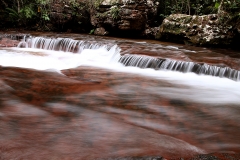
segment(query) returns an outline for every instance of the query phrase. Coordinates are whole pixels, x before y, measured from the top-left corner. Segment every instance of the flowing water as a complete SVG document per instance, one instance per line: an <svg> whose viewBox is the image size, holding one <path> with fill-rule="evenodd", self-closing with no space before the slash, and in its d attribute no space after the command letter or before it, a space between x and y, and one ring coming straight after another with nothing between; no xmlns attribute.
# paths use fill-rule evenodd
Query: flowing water
<svg viewBox="0 0 240 160"><path fill-rule="evenodd" d="M104 159L124 157L153 156L162 156L168 159L218 152L223 153L240 153L240 53L228 50L199 48L175 44L145 40L137 40L123 39L74 34L42 34L35 33L31 35L27 35L17 47L7 48L0 48L0 152L0 159Z"/></svg>

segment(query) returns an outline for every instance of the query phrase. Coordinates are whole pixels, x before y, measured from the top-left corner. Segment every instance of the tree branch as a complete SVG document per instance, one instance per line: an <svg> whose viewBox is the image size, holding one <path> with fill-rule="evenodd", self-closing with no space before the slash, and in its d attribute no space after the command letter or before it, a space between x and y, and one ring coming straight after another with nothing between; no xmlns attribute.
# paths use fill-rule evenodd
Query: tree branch
<svg viewBox="0 0 240 160"><path fill-rule="evenodd" d="M3 0L1 0L5 7L8 7L8 4Z"/></svg>
<svg viewBox="0 0 240 160"><path fill-rule="evenodd" d="M221 0L220 4L218 8L218 14L220 14L222 10L223 2L225 0Z"/></svg>

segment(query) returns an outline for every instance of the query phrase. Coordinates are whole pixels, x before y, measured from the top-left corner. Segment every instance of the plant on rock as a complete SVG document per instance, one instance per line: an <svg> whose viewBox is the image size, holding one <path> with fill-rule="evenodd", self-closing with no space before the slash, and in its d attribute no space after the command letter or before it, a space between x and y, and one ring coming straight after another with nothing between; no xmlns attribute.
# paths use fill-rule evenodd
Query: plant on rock
<svg viewBox="0 0 240 160"><path fill-rule="evenodd" d="M120 16L119 17L120 8L116 6L112 6L110 10L111 17L114 19L118 19Z"/></svg>

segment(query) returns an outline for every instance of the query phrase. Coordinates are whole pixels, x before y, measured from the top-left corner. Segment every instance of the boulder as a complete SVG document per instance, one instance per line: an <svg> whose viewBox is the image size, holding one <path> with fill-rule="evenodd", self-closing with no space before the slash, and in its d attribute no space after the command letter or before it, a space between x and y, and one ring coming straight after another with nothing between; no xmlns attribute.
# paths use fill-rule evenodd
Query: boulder
<svg viewBox="0 0 240 160"><path fill-rule="evenodd" d="M95 35L100 35L101 36L109 34L108 33L105 29L101 27L102 28L96 28L94 32Z"/></svg>
<svg viewBox="0 0 240 160"><path fill-rule="evenodd" d="M96 28L103 28L111 34L114 35L131 34L135 33L140 35L144 30L148 28L151 24L154 18L157 14L157 7L156 3L152 0L140 0L136 1L132 0L104 0L97 3L95 2L93 9L91 9L91 24Z"/></svg>
<svg viewBox="0 0 240 160"><path fill-rule="evenodd" d="M226 46L232 44L234 38L236 34L235 33L234 28L235 27L230 24L226 23L224 23L224 17L222 17L216 14L212 14L200 16L193 15L179 14L173 14L166 18L165 18L156 35L156 39L161 39L180 42L184 42L188 44L198 45L203 46L214 46L218 45L218 46L222 45Z"/></svg>
<svg viewBox="0 0 240 160"><path fill-rule="evenodd" d="M151 27L153 28L149 28L145 29L142 35L142 37L149 38L150 39L154 39L156 34L159 32L159 27Z"/></svg>

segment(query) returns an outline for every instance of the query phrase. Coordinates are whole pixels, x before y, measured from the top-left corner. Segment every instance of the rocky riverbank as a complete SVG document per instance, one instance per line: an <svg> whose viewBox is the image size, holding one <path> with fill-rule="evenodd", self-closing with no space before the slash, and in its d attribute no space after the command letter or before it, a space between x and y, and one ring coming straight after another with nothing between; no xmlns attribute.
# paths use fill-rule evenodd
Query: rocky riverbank
<svg viewBox="0 0 240 160"><path fill-rule="evenodd" d="M121 37L157 39L163 41L168 41L184 43L189 45L217 47L233 47L237 48L240 44L240 19L237 15L233 18L223 9L216 14L202 15L171 14L170 16L166 17L160 25L160 19L159 14L161 7L160 1L154 0L141 0L137 1L129 0L95 0L97 1L85 0L70 1L64 0L53 0L49 6L49 15L50 21L40 22L30 27L32 30L40 29L54 31L90 33L97 35L107 35ZM8 22L10 20L3 19L3 24Z"/></svg>
<svg viewBox="0 0 240 160"><path fill-rule="evenodd" d="M96 35L106 35L130 37L136 37L147 38L171 41L200 46L239 46L240 40L240 19L237 19L234 23L229 20L225 13L213 14L200 16L179 14L173 14L165 18L161 25L157 26L155 23L159 18L158 14L159 2L154 0L142 0L138 1L122 0L123 1L115 0L105 0L101 1L97 1L90 5L89 3L88 13L89 17L83 14L81 17L89 18L93 29L90 32ZM51 11L61 11L57 15L61 14L64 15L64 9L56 9L63 5L55 5ZM69 15L74 15L69 13L68 20L73 18ZM66 21L62 21L62 25L66 25ZM56 15L56 12L52 12L51 15ZM61 21L61 17L57 18Z"/></svg>

